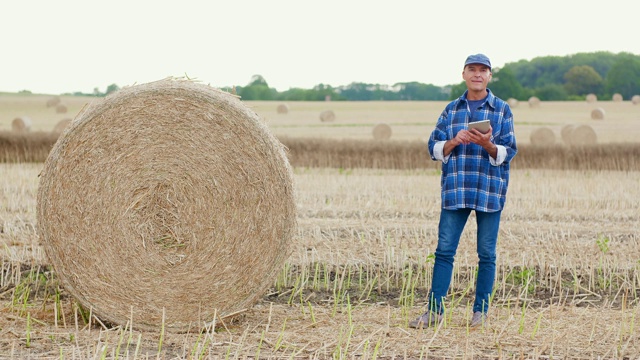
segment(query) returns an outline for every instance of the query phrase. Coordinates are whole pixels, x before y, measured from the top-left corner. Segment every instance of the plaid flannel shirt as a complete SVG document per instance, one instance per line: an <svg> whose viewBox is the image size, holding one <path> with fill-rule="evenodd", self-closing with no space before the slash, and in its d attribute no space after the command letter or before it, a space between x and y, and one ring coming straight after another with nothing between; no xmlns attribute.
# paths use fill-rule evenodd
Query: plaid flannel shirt
<svg viewBox="0 0 640 360"><path fill-rule="evenodd" d="M487 89L488 95L483 103L476 110L471 118L467 100L467 92L447 105L438 120L435 128L431 134L428 143L429 152L433 160L442 160L441 192L442 202L442 208L449 210L468 208L485 212L495 212L503 209L505 201L509 179L509 170L510 162L517 153L516 139L514 134L513 117L509 105ZM460 144L446 157L439 159L434 152L434 148L442 147L447 140L453 139L460 130L465 129L470 121L490 120L492 131L491 141L497 146L499 154L495 160L479 145L472 143L466 145Z"/></svg>

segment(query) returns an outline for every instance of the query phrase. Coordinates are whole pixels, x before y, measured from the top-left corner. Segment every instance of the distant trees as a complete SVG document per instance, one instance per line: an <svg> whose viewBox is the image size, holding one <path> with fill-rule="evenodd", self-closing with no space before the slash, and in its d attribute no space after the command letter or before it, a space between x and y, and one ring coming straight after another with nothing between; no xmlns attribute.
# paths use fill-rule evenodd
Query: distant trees
<svg viewBox="0 0 640 360"><path fill-rule="evenodd" d="M625 99L629 99L634 95L640 94L640 59L636 56L627 56L625 55L620 58L611 68L607 74L605 88L607 95L612 95L615 93L620 93Z"/></svg>
<svg viewBox="0 0 640 360"><path fill-rule="evenodd" d="M542 100L582 100L588 94L593 93L600 99L610 99L614 93L620 93L626 100L640 93L640 56L624 52L616 54L602 51L590 53L581 53L562 57L558 56L547 56L505 64L502 68L493 68L493 78L488 87L498 96L504 99L513 98L520 100L528 100L533 95ZM432 101L453 99L461 95L467 89L464 82L443 86L439 86L417 82L406 82L387 85L354 82L347 85L335 87L321 83L310 89L293 88L280 92L270 86L262 75L253 75L246 86L235 86L235 92L244 100L313 101L336 100L368 101L381 100L389 101L410 100L427 100ZM96 96L104 96L120 89L116 84L110 84L104 93L96 87L92 94L77 92L73 95ZM222 89L231 92L232 88L228 87Z"/></svg>
<svg viewBox="0 0 640 360"><path fill-rule="evenodd" d="M564 76L564 86L568 94L584 96L591 93L596 94L601 94L604 86L604 79L596 72L594 68L588 65L579 65L571 68Z"/></svg>

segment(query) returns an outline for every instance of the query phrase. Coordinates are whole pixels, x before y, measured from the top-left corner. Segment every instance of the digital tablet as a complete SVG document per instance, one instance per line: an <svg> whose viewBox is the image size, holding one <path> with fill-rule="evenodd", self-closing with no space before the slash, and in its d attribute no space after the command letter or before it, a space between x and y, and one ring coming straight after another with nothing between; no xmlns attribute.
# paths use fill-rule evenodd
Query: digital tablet
<svg viewBox="0 0 640 360"><path fill-rule="evenodd" d="M485 133L489 131L490 125L490 120L481 120L483 121L470 122L468 125L468 130L475 129L479 130L481 133Z"/></svg>

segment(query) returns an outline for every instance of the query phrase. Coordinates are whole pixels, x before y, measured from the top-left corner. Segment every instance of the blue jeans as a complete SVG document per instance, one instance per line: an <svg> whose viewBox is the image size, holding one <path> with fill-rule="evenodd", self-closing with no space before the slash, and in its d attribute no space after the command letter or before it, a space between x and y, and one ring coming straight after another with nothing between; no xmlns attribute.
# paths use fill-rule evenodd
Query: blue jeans
<svg viewBox="0 0 640 360"><path fill-rule="evenodd" d="M438 242L435 254L435 260L433 272L432 287L428 298L430 310L442 313L443 309L442 304L447 294L451 281L455 256L463 229L472 210L470 209L448 210L442 209L440 216ZM473 312L487 312L489 307L489 299L493 289L496 270L496 248L501 212L486 212L476 211L477 227L477 250L479 261Z"/></svg>

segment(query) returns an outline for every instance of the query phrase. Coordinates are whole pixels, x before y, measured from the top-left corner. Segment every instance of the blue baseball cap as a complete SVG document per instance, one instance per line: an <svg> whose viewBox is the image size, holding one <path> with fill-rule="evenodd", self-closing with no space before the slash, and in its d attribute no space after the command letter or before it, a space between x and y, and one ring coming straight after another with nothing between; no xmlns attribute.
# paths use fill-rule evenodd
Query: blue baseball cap
<svg viewBox="0 0 640 360"><path fill-rule="evenodd" d="M465 67L470 64L481 64L486 66L490 69L492 68L491 63L489 59L486 55L482 54L472 54L474 55L469 55L466 60L464 66Z"/></svg>

